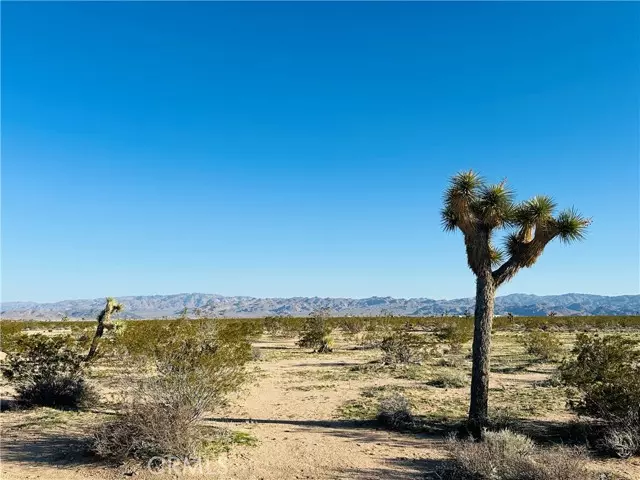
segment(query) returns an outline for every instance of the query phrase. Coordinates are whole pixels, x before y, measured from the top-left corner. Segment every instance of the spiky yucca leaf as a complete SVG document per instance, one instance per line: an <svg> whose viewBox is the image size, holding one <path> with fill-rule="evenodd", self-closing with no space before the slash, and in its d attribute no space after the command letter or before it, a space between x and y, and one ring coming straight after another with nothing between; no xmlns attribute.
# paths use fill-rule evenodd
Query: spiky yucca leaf
<svg viewBox="0 0 640 480"><path fill-rule="evenodd" d="M496 185L483 186L479 194L479 198L474 204L473 208L476 213L488 227L494 228L503 226L511 222L514 210L513 200L514 194L506 185L504 181Z"/></svg>
<svg viewBox="0 0 640 480"><path fill-rule="evenodd" d="M448 206L441 210L441 223L444 230L448 232L456 230L457 222L457 218L453 210L450 206Z"/></svg>
<svg viewBox="0 0 640 480"><path fill-rule="evenodd" d="M460 198L464 198L470 201L477 199L478 191L482 186L484 181L482 179L477 173L470 169L469 171L461 172L452 177L449 187L445 193L446 200L450 200L456 197Z"/></svg>
<svg viewBox="0 0 640 480"><path fill-rule="evenodd" d="M517 254L521 245L521 242L517 233L511 233L505 237L505 248L507 253L511 256Z"/></svg>
<svg viewBox="0 0 640 480"><path fill-rule="evenodd" d="M461 172L457 174L452 178L444 196L445 209L442 215L442 222L445 230L450 230L457 227L467 234L475 230L477 224L477 220L474 215L473 206L477 200L479 191L483 185L481 177L471 170L466 172Z"/></svg>
<svg viewBox="0 0 640 480"><path fill-rule="evenodd" d="M583 217L573 207L560 213L555 220L558 236L562 242L567 243L574 241L582 240L585 236L587 227L591 224L591 219Z"/></svg>
<svg viewBox="0 0 640 480"><path fill-rule="evenodd" d="M492 266L500 265L504 260L505 259L505 255L503 250L494 248L493 246L490 246L490 258Z"/></svg>
<svg viewBox="0 0 640 480"><path fill-rule="evenodd" d="M535 196L517 206L514 212L514 219L521 227L540 226L549 221L553 218L553 214L556 207L556 203L549 196Z"/></svg>

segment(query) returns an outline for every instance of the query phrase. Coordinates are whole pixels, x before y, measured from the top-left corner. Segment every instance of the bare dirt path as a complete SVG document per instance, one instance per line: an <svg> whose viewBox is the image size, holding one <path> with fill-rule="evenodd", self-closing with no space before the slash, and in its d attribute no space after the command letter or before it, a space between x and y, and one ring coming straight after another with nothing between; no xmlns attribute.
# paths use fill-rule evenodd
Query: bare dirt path
<svg viewBox="0 0 640 480"><path fill-rule="evenodd" d="M312 388L319 383L309 381L325 369L343 368L354 363L353 358L335 354L328 356L309 355L305 358L289 359L265 363L258 382L251 387L243 403L227 412L226 426L231 420L234 429L241 429L256 437L259 443L251 449L234 449L228 456L226 466L228 479L313 479L336 478L399 479L422 478L427 470L434 469L442 458L442 451L436 450L438 441L423 436L402 434L377 429L372 423L336 420L336 414L341 404L347 400L357 398L363 382L345 381L319 389Z"/></svg>

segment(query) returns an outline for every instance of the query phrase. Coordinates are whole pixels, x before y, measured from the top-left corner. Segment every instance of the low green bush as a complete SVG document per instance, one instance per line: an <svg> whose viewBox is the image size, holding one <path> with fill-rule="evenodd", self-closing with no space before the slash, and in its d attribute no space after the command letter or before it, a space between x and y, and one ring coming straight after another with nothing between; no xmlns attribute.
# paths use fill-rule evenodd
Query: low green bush
<svg viewBox="0 0 640 480"><path fill-rule="evenodd" d="M640 410L640 352L637 341L618 335L610 335L606 336L578 334L571 358L566 359L560 367L561 378L565 385L573 388L577 394L577 398L570 398L570 406L579 413L605 419L611 417L623 418L630 414L637 414Z"/></svg>
<svg viewBox="0 0 640 480"><path fill-rule="evenodd" d="M315 353L328 353L332 351L333 340L331 336L332 327L327 318L322 315L314 315L306 320L300 339L297 344L303 348L312 348Z"/></svg>
<svg viewBox="0 0 640 480"><path fill-rule="evenodd" d="M521 340L527 353L543 361L550 361L557 360L562 357L564 350L560 341L553 333L543 331L535 330L524 335Z"/></svg>
<svg viewBox="0 0 640 480"><path fill-rule="evenodd" d="M433 386L439 388L460 388L465 387L469 385L469 380L468 376L460 372L444 372L446 373L441 373L434 376L427 382L428 385Z"/></svg>
<svg viewBox="0 0 640 480"><path fill-rule="evenodd" d="M463 318L449 319L437 329L436 336L441 342L449 346L451 353L459 353L462 349L463 345L468 342L473 338L474 326L473 318Z"/></svg>
<svg viewBox="0 0 640 480"><path fill-rule="evenodd" d="M347 317L339 320L338 324L341 330L346 334L352 336L356 335L360 333L365 329L366 323L365 319L360 317Z"/></svg>
<svg viewBox="0 0 640 480"><path fill-rule="evenodd" d="M224 321L182 319L160 325L150 326L137 322L123 331L118 345L127 361L148 369L142 378L136 378L134 373L123 385L127 399L119 417L98 427L93 434L93 450L100 456L117 459L129 457L145 459L157 455L175 455L183 458L201 454L209 439L199 424L204 414L224 405L227 395L238 388L247 377L245 365L253 357L249 338L252 332L241 322L231 324ZM143 340L137 337L143 331L150 337Z"/></svg>
<svg viewBox="0 0 640 480"><path fill-rule="evenodd" d="M94 389L87 384L84 375L84 355L78 350L72 337L68 336L48 336L40 334L22 335L15 339L15 351L9 354L3 365L2 374L15 386L18 401L25 406L45 406L62 409L79 409L95 402L97 397Z"/></svg>
<svg viewBox="0 0 640 480"><path fill-rule="evenodd" d="M561 380L570 388L569 406L576 411L602 420L603 425L596 427L597 447L607 453L623 458L627 458L640 453L640 353L638 342L620 335L605 336L580 334L577 338L572 357L564 361L560 368Z"/></svg>

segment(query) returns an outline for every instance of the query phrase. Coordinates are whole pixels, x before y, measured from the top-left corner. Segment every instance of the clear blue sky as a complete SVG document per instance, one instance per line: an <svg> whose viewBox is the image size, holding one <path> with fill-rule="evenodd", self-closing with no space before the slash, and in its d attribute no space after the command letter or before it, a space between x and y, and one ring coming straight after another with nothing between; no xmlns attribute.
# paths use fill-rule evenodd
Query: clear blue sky
<svg viewBox="0 0 640 480"><path fill-rule="evenodd" d="M114 295L198 292L261 296L418 296L445 298L472 296L475 280L466 266L462 238L440 230L439 208L448 177L461 169L474 168L496 182L506 176L521 199L540 193L553 194L561 207L574 206L595 220L586 241L569 247L554 242L534 268L523 271L499 293L559 294L569 292L632 294L639 292L639 175L640 3L233 3L66 2L62 3L2 3L2 299L46 301Z"/></svg>

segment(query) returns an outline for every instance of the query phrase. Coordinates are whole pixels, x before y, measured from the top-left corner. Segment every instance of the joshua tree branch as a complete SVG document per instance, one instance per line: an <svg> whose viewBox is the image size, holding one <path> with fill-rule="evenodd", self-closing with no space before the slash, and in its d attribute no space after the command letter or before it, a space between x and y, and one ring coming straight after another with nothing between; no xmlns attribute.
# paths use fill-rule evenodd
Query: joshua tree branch
<svg viewBox="0 0 640 480"><path fill-rule="evenodd" d="M557 227L553 224L549 224L544 227L540 227L536 228L535 234L529 243L519 239L516 250L505 263L495 270L492 274L496 288L505 282L514 277L521 268L532 266L542 253L547 244L559 234Z"/></svg>

